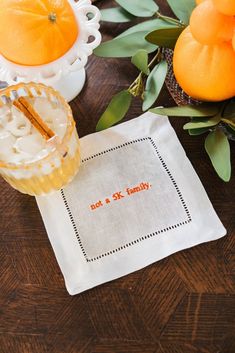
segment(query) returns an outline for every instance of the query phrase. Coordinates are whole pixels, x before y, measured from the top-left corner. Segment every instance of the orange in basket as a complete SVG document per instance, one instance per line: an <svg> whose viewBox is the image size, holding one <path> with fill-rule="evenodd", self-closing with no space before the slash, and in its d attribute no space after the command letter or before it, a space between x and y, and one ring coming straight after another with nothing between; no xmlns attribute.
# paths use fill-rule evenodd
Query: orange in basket
<svg viewBox="0 0 235 353"><path fill-rule="evenodd" d="M231 15L231 16L235 15L235 1L233 0L213 0L213 2L215 6L218 10L219 11L227 15Z"/></svg>
<svg viewBox="0 0 235 353"><path fill-rule="evenodd" d="M218 43L222 41L231 41L234 32L235 26L235 20L233 16L229 16L225 15L218 11L211 0L208 0L203 2L194 9L191 16L190 21L190 29L192 34L196 40L203 44L207 45Z"/></svg>
<svg viewBox="0 0 235 353"><path fill-rule="evenodd" d="M188 26L180 35L175 47L173 59L173 67L176 78L183 90L190 96L199 100L212 101L220 101L235 96L235 54L231 44L225 42L213 45L204 45L195 40Z"/></svg>

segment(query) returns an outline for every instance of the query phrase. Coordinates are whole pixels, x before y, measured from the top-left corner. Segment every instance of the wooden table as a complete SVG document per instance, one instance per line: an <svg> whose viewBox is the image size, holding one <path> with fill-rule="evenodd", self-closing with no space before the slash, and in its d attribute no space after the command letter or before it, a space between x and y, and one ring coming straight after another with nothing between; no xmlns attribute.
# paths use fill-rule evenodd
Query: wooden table
<svg viewBox="0 0 235 353"><path fill-rule="evenodd" d="M234 273L235 219L234 209L235 191L235 169L230 184L223 183L215 174L203 149L203 137L190 137L182 128L183 121L179 119L172 119L172 123L218 214L228 231L228 235L220 240L202 245L176 254L135 273L70 298L65 289L63 279L50 244L34 198L20 194L12 189L2 180L0 192L0 226L0 353L113 353L235 353L235 289L232 277ZM87 70L88 76L85 88L80 96L71 103L80 136L94 132L99 117L114 93L125 87L135 78L137 72L127 60L108 60L92 57L89 61ZM127 25L107 25L103 26L104 39L108 39L117 34ZM136 98L126 119L131 119L141 114L141 102ZM157 103L171 106L174 103L165 89ZM162 11L166 11L166 1L158 1L161 5ZM235 154L235 144L232 145L233 157ZM112 1L106 1L105 6L110 5Z"/></svg>

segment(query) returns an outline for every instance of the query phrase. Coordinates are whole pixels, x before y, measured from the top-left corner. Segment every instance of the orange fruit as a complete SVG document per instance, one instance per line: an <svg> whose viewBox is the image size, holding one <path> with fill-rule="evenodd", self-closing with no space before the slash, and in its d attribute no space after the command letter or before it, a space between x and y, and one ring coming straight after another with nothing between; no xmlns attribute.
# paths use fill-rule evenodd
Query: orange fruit
<svg viewBox="0 0 235 353"><path fill-rule="evenodd" d="M214 5L217 9L217 10L226 15L231 15L231 16L235 15L235 1L233 0L213 0Z"/></svg>
<svg viewBox="0 0 235 353"><path fill-rule="evenodd" d="M235 54L232 48L231 44L224 42L213 45L204 45L195 40L190 31L189 25L181 34L178 39L174 50L173 63L173 67L176 79L184 91L190 96L197 99L205 101L220 101L235 96Z"/></svg>
<svg viewBox="0 0 235 353"><path fill-rule="evenodd" d="M40 65L48 63L57 59L66 53L73 45L78 35L78 28L73 10L67 0L1 0L0 11L0 53L7 59L15 63L23 65Z"/></svg>
<svg viewBox="0 0 235 353"><path fill-rule="evenodd" d="M234 33L232 40L232 45L235 52L235 35Z"/></svg>
<svg viewBox="0 0 235 353"><path fill-rule="evenodd" d="M235 24L235 19L231 16L227 16L221 13L216 9L211 0L208 0L203 2L194 9L191 16L190 21L190 28L191 32L196 40L203 44L212 44L217 43L220 41L231 41L234 32Z"/></svg>
<svg viewBox="0 0 235 353"><path fill-rule="evenodd" d="M205 0L196 0L196 3L197 5L204 1Z"/></svg>

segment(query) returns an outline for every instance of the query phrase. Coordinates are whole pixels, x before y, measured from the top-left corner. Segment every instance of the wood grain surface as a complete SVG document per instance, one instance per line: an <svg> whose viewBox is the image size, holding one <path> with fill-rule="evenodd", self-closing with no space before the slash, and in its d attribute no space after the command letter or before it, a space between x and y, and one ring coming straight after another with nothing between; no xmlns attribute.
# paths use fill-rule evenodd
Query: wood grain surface
<svg viewBox="0 0 235 353"><path fill-rule="evenodd" d="M231 182L227 184L218 179L210 164L203 147L203 137L191 137L182 129L183 119L172 119L172 124L188 156L196 170L218 214L228 231L228 235L220 240L212 242L175 254L144 269L71 298L65 290L63 279L47 236L40 215L33 197L23 195L12 189L1 179L0 184L0 334L0 353L190 353L235 353L235 256L234 252L235 240L235 214L234 210L235 190L235 162L233 157L233 176ZM71 103L80 136L94 132L97 121L113 94L127 87L137 74L136 69L125 59L101 59L93 56L89 60L86 85L82 93ZM121 32L128 25L114 25L106 24L101 27L105 39L109 39ZM136 98L125 120L131 119L141 114L141 102ZM157 104L174 105L165 88ZM164 13L170 13L165 0L158 1ZM99 7L108 6L114 3L108 0L96 2ZM235 155L235 143L232 147L233 156Z"/></svg>

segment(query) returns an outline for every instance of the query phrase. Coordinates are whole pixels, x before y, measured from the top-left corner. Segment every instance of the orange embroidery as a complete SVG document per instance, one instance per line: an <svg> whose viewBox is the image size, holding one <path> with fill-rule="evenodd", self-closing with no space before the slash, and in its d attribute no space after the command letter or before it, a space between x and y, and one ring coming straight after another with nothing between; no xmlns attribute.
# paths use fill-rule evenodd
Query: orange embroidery
<svg viewBox="0 0 235 353"><path fill-rule="evenodd" d="M93 204L90 206L91 210L94 210L102 206L103 206L103 204L101 200L100 199L97 203Z"/></svg>
<svg viewBox="0 0 235 353"><path fill-rule="evenodd" d="M124 190L126 191L119 191L114 193L111 198L105 198L105 199L104 203L106 204L110 204L112 200L113 201L118 201L128 196L131 196L136 193L149 190L150 189L152 185L148 182L141 182L141 183L133 187L129 187ZM104 206L103 202L100 199L99 201L89 206L91 210L96 210L101 207Z"/></svg>
<svg viewBox="0 0 235 353"><path fill-rule="evenodd" d="M151 186L148 182L146 183L143 182L137 186L133 188L127 188L126 191L128 195L130 195L134 193L139 192L144 190L148 190Z"/></svg>
<svg viewBox="0 0 235 353"><path fill-rule="evenodd" d="M113 200L116 201L122 198L123 198L125 197L121 194L121 190L120 192L117 192L112 195Z"/></svg>

